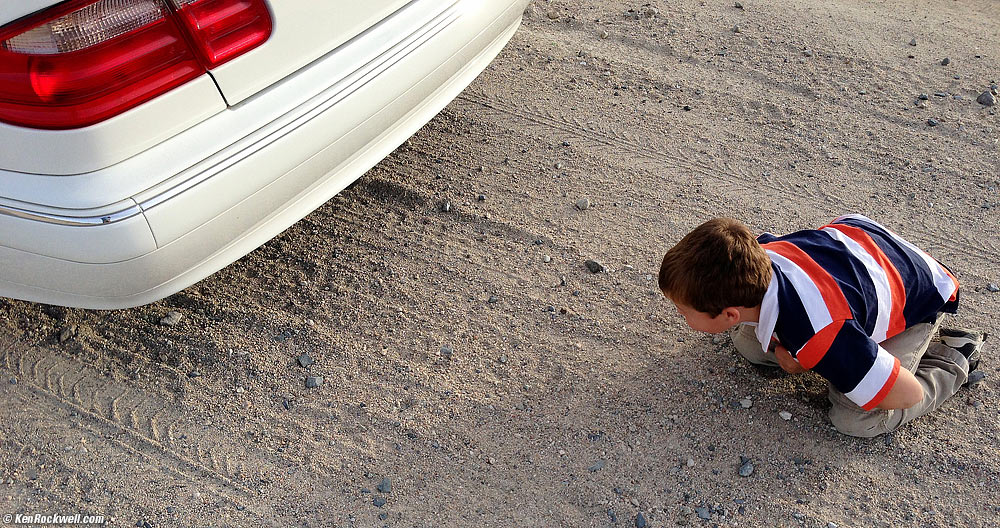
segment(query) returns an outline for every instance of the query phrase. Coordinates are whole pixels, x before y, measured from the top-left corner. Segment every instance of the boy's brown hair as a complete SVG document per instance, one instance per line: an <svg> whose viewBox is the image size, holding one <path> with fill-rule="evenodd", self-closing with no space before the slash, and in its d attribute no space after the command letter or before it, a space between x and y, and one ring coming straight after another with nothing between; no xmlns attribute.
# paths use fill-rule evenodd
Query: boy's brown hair
<svg viewBox="0 0 1000 528"><path fill-rule="evenodd" d="M688 234L664 255L659 274L659 288L670 299L716 318L726 307L754 307L761 304L771 278L771 262L747 226L737 220L726 218L715 218L702 224Z"/></svg>

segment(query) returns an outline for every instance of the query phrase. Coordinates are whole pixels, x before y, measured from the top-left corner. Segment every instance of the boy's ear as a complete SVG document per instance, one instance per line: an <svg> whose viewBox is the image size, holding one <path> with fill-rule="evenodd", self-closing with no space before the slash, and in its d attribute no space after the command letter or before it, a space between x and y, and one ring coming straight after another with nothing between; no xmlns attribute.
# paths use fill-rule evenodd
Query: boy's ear
<svg viewBox="0 0 1000 528"><path fill-rule="evenodd" d="M742 313L739 307L728 307L723 309L722 314L729 323L735 324L742 321L741 320Z"/></svg>

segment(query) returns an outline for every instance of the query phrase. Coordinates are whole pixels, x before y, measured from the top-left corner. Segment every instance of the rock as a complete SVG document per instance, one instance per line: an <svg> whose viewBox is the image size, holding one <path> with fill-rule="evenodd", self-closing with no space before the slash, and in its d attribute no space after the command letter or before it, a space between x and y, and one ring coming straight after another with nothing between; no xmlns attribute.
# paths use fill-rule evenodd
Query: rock
<svg viewBox="0 0 1000 528"><path fill-rule="evenodd" d="M304 368L314 364L313 359L307 354L302 354L296 359L299 365Z"/></svg>
<svg viewBox="0 0 1000 528"><path fill-rule="evenodd" d="M552 20L558 20L560 17L559 13L555 11L550 11L547 13L547 17Z"/></svg>
<svg viewBox="0 0 1000 528"><path fill-rule="evenodd" d="M385 498L377 496L373 498L373 505L379 508L383 507L386 503L387 502Z"/></svg>
<svg viewBox="0 0 1000 528"><path fill-rule="evenodd" d="M617 516L614 510L612 509L607 509L607 514L611 523L617 523Z"/></svg>
<svg viewBox="0 0 1000 528"><path fill-rule="evenodd" d="M698 507L694 509L698 517L704 520L711 520L711 513L708 508L702 507Z"/></svg>
<svg viewBox="0 0 1000 528"><path fill-rule="evenodd" d="M687 467L693 467L695 466L695 462L694 459L689 457L686 462Z"/></svg>
<svg viewBox="0 0 1000 528"><path fill-rule="evenodd" d="M387 519L388 517L388 513L384 512L382 512L378 514L378 518L383 521Z"/></svg>
<svg viewBox="0 0 1000 528"><path fill-rule="evenodd" d="M939 122L936 120L932 118L930 119L928 119L926 123L928 125L926 126L933 127L938 126Z"/></svg>
<svg viewBox="0 0 1000 528"><path fill-rule="evenodd" d="M582 198L578 200L575 204L576 208L582 211L590 208L591 204L590 200L586 198Z"/></svg>
<svg viewBox="0 0 1000 528"><path fill-rule="evenodd" d="M499 302L499 298L497 296L493 295L492 295L488 298L487 302L491 304L495 304L495 303Z"/></svg>
<svg viewBox="0 0 1000 528"><path fill-rule="evenodd" d="M803 55L807 57L812 57L814 53L811 50L807 49L803 51Z"/></svg>
<svg viewBox="0 0 1000 528"><path fill-rule="evenodd" d="M734 3L734 8L739 9L744 9L744 7L742 3L738 1Z"/></svg>
<svg viewBox="0 0 1000 528"><path fill-rule="evenodd" d="M479 194L477 197L477 201L485 201L486 199L486 198L485 194Z"/></svg>
<svg viewBox="0 0 1000 528"><path fill-rule="evenodd" d="M689 105L685 105L681 108L685 111L691 111L692 109L693 108Z"/></svg>
<svg viewBox="0 0 1000 528"><path fill-rule="evenodd" d="M172 327L177 325L181 320L183 316L180 312L174 311L170 311L158 322L164 326L168 326Z"/></svg>
<svg viewBox="0 0 1000 528"><path fill-rule="evenodd" d="M994 283L988 283L986 287L987 291L994 293L999 292L1000 292L1000 286Z"/></svg>
<svg viewBox="0 0 1000 528"><path fill-rule="evenodd" d="M59 342L63 343L77 336L78 334L78 329L77 325L71 325L63 328L58 337Z"/></svg>
<svg viewBox="0 0 1000 528"><path fill-rule="evenodd" d="M648 524L646 519L642 512L638 512L638 513L635 519L634 524L636 528L647 528Z"/></svg>
<svg viewBox="0 0 1000 528"><path fill-rule="evenodd" d="M751 408L753 404L752 400L748 398L740 399L739 403L742 408L747 409Z"/></svg>
<svg viewBox="0 0 1000 528"><path fill-rule="evenodd" d="M918 97L919 100L923 100L925 101L929 99L929 96L926 94L919 94Z"/></svg>
<svg viewBox="0 0 1000 528"><path fill-rule="evenodd" d="M752 462L749 458L745 457L741 457L741 464L738 471L739 475L743 477L749 477L753 473L754 469Z"/></svg>
<svg viewBox="0 0 1000 528"><path fill-rule="evenodd" d="M989 90L985 91L977 97L977 103L986 106L994 106L996 103L996 96Z"/></svg>
<svg viewBox="0 0 1000 528"><path fill-rule="evenodd" d="M380 483L376 487L377 490L382 493L386 493L386 494L391 492L391 482L388 477L384 477Z"/></svg>
<svg viewBox="0 0 1000 528"><path fill-rule="evenodd" d="M587 468L591 472L595 472L605 467L607 461L603 460L599 460Z"/></svg>
<svg viewBox="0 0 1000 528"><path fill-rule="evenodd" d="M563 164L560 162L558 162L554 164L554 168L558 170L563 168Z"/></svg>
<svg viewBox="0 0 1000 528"><path fill-rule="evenodd" d="M777 414L779 414L780 418L786 421L790 420L792 418L792 414L790 412L786 411L781 411Z"/></svg>
<svg viewBox="0 0 1000 528"><path fill-rule="evenodd" d="M832 522L828 522L827 524L827 528L838 528L838 526L836 523Z"/></svg>
<svg viewBox="0 0 1000 528"><path fill-rule="evenodd" d="M946 66L950 64L950 58L946 58L948 57L942 59L941 64L942 66Z"/></svg>
<svg viewBox="0 0 1000 528"><path fill-rule="evenodd" d="M910 46L916 46L917 44L917 42L915 38L913 38L909 43Z"/></svg>
<svg viewBox="0 0 1000 528"><path fill-rule="evenodd" d="M543 255L542 257L542 261L545 263L550 263L551 261L551 257L548 255Z"/></svg>
<svg viewBox="0 0 1000 528"><path fill-rule="evenodd" d="M949 96L950 94L946 92L936 92L933 94L937 97L945 98Z"/></svg>
<svg viewBox="0 0 1000 528"><path fill-rule="evenodd" d="M606 269L602 264L594 260L587 260L585 263L586 268L593 273L600 273L605 271Z"/></svg>
<svg viewBox="0 0 1000 528"><path fill-rule="evenodd" d="M452 347L446 345L441 347L439 354L446 359L450 360L452 358L454 351Z"/></svg>
<svg viewBox="0 0 1000 528"><path fill-rule="evenodd" d="M442 203L441 207L441 211L446 212L450 212L452 209L452 205L450 201L446 201Z"/></svg>
<svg viewBox="0 0 1000 528"><path fill-rule="evenodd" d="M322 385L323 381L323 377L319 376L307 376L305 384L307 388L316 388Z"/></svg>
<svg viewBox="0 0 1000 528"><path fill-rule="evenodd" d="M968 375L968 378L964 386L969 388L974 387L980 384L985 381L986 375L983 371L979 370L975 370Z"/></svg>
<svg viewBox="0 0 1000 528"><path fill-rule="evenodd" d="M610 35L608 31L605 30L600 33L600 37L601 39L605 39L609 38Z"/></svg>
<svg viewBox="0 0 1000 528"><path fill-rule="evenodd" d="M733 33L741 33L741 29L739 25L734 25L732 29Z"/></svg>

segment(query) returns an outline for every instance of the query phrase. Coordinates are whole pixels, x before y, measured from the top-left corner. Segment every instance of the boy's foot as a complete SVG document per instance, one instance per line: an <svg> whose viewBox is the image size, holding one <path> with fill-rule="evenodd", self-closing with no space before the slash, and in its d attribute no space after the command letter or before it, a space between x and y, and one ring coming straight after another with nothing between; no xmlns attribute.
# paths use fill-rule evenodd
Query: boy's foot
<svg viewBox="0 0 1000 528"><path fill-rule="evenodd" d="M945 345L956 350L968 359L970 373L978 368L981 358L981 354L980 350L984 342L988 335L983 332L969 329L955 328L940 328L940 341Z"/></svg>
<svg viewBox="0 0 1000 528"><path fill-rule="evenodd" d="M973 387L980 384L984 381L986 376L984 372L977 370L970 372L967 381L963 385L963 387Z"/></svg>

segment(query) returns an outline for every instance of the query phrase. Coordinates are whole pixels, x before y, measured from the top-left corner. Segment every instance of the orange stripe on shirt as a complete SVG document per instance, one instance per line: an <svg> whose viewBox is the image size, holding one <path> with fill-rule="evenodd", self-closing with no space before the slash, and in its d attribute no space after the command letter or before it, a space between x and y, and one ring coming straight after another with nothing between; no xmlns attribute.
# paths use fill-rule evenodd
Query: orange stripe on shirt
<svg viewBox="0 0 1000 528"><path fill-rule="evenodd" d="M896 380L897 380L900 368L900 362L898 358L894 358L894 366L888 378L881 389L879 391L869 402L862 407L863 410L868 411L872 410L883 401L894 385Z"/></svg>
<svg viewBox="0 0 1000 528"><path fill-rule="evenodd" d="M906 300L905 288L900 274L892 262L867 232L859 228L841 224L831 224L826 226L840 231L857 243L868 252L885 273L888 279L891 298L890 317L886 337L892 337L902 332L907 327L903 311Z"/></svg>
<svg viewBox="0 0 1000 528"><path fill-rule="evenodd" d="M797 352L795 356L801 366L807 369L812 369L823 358L837 336L844 324L844 320L840 319L835 321L818 332Z"/></svg>
<svg viewBox="0 0 1000 528"><path fill-rule="evenodd" d="M808 276L817 287L830 314L832 320L845 319L853 319L853 315L841 289L833 277L800 248L786 241L776 241L761 245L763 248L771 250L798 265Z"/></svg>
<svg viewBox="0 0 1000 528"><path fill-rule="evenodd" d="M956 301L959 289L959 282L957 279L945 266L941 265L941 268L945 271L952 281L954 285L955 289L952 294L948 300L949 302Z"/></svg>

